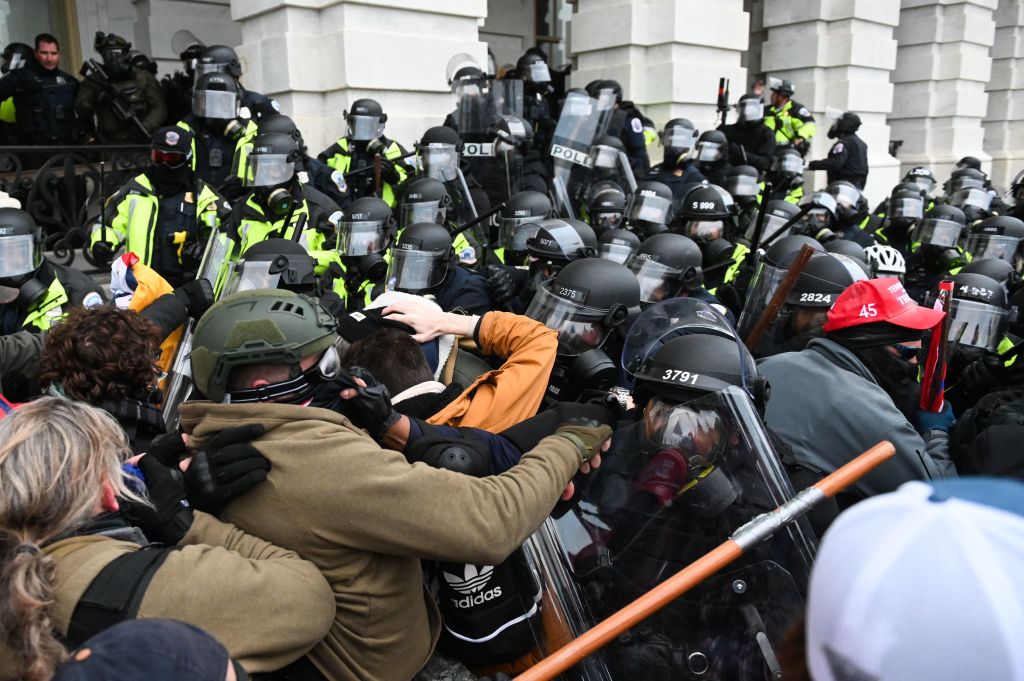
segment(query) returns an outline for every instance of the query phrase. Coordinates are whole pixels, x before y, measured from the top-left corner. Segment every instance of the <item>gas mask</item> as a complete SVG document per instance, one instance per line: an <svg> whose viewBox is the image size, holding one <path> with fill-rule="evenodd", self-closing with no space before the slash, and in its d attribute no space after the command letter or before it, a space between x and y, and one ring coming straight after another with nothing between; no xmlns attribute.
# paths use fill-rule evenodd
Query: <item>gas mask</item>
<svg viewBox="0 0 1024 681"><path fill-rule="evenodd" d="M278 219L286 217L295 209L297 202L291 191L290 182L286 184L269 187L259 187L254 191L259 201L267 210L270 215Z"/></svg>

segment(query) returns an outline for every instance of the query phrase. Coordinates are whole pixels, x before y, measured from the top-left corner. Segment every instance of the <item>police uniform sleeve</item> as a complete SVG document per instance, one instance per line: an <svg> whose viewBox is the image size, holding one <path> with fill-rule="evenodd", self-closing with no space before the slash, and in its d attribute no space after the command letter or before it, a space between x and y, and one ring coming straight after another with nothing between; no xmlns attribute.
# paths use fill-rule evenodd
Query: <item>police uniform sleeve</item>
<svg viewBox="0 0 1024 681"><path fill-rule="evenodd" d="M831 172L835 172L839 170L846 164L850 151L846 144L842 141L838 141L832 147L827 158L810 162L808 166L809 170L823 170Z"/></svg>
<svg viewBox="0 0 1024 681"><path fill-rule="evenodd" d="M790 114L792 118L792 124L795 136L808 140L816 133L816 123L814 117L805 106L800 105L792 107Z"/></svg>
<svg viewBox="0 0 1024 681"><path fill-rule="evenodd" d="M154 131L164 123L167 116L167 108L161 91L159 85L153 75L146 71L142 71L143 77L143 88L147 104L148 111L142 123L150 132Z"/></svg>
<svg viewBox="0 0 1024 681"><path fill-rule="evenodd" d="M195 512L194 524L180 543L181 549L171 553L155 574L140 605L139 617L167 617L181 620L202 628L223 643L227 649L250 673L271 671L284 666L300 657L327 634L335 616L335 601L331 589L317 568L294 553L247 534L236 527L201 512Z"/></svg>
<svg viewBox="0 0 1024 681"><path fill-rule="evenodd" d="M765 172L769 169L776 144L773 132L765 126L761 126L759 131L761 138L756 149L752 150L747 149L747 158L748 164L754 167L761 172Z"/></svg>

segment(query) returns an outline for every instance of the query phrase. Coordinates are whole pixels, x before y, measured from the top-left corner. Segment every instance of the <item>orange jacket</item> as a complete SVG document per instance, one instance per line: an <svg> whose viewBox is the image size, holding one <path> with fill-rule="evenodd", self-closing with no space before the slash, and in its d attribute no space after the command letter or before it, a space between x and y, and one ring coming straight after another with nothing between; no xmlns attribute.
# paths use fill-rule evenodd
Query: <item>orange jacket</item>
<svg viewBox="0 0 1024 681"><path fill-rule="evenodd" d="M460 427L475 427L497 433L536 414L541 404L556 357L557 343L557 332L532 319L511 313L492 311L482 317L477 335L481 349L485 354L507 358L502 366L479 377L454 401L428 419L428 423Z"/></svg>

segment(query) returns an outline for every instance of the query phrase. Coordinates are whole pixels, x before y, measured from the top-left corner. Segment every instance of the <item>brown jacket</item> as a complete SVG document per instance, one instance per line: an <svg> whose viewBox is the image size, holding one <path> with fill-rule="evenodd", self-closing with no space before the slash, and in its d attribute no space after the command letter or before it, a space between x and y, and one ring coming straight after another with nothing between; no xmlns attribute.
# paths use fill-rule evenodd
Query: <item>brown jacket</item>
<svg viewBox="0 0 1024 681"><path fill-rule="evenodd" d="M481 376L450 404L428 419L428 423L481 428L497 433L535 415L542 401L556 357L557 345L557 332L525 316L502 312L488 312L481 319L478 335L481 350L486 354L507 358L502 366Z"/></svg>
<svg viewBox="0 0 1024 681"><path fill-rule="evenodd" d="M316 568L293 552L279 548L201 512L195 512L195 521L181 543L182 549L171 552L154 575L140 604L138 618L173 618L198 626L217 638L250 673L275 670L299 658L330 629L334 614L332 592ZM115 558L138 549L139 545L95 534L68 538L49 545L43 551L57 559L54 612L58 630L65 633L77 602L98 573ZM15 666L10 649L0 646L0 681L14 680Z"/></svg>
<svg viewBox="0 0 1024 681"><path fill-rule="evenodd" d="M576 447L561 437L548 437L504 475L475 478L407 461L403 454L383 449L341 415L328 410L283 404L217 404L191 401L180 407L182 427L199 445L223 429L248 423L262 423L268 431L253 444L273 463L267 482L232 502L224 512L224 518L279 545L289 547L318 565L334 590L337 608L334 625L325 639L308 656L329 679L410 679L428 659L439 633L440 621L436 606L424 588L419 558L493 566L506 557L546 518L579 465Z"/></svg>

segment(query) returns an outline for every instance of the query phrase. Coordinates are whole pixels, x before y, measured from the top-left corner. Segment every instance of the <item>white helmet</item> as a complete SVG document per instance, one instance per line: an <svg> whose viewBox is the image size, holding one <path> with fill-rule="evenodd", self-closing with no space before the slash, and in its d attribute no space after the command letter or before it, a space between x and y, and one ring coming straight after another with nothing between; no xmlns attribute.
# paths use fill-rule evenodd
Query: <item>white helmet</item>
<svg viewBox="0 0 1024 681"><path fill-rule="evenodd" d="M901 277L906 271L905 258L899 250L891 246L880 244L874 244L865 248L865 252L875 278L893 276Z"/></svg>

